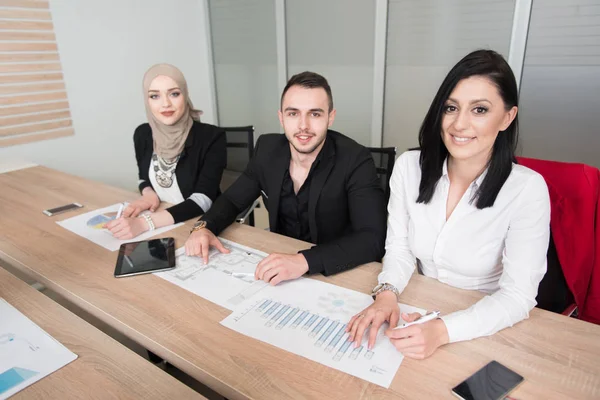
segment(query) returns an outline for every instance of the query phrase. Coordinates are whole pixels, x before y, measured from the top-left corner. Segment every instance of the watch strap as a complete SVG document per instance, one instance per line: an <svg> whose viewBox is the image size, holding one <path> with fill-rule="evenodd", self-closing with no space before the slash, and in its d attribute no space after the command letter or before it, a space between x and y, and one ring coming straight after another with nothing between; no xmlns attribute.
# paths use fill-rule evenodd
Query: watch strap
<svg viewBox="0 0 600 400"><path fill-rule="evenodd" d="M377 295L385 291L390 291L394 293L396 295L397 301L399 301L400 293L398 289L393 285L389 283L379 283L373 290L371 294L374 300L375 300Z"/></svg>

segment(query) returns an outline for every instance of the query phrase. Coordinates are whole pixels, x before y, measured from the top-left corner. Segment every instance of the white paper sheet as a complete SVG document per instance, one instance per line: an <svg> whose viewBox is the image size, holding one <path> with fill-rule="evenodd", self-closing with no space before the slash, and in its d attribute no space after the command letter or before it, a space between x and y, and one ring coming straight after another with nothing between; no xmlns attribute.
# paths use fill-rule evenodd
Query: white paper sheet
<svg viewBox="0 0 600 400"><path fill-rule="evenodd" d="M146 240L154 236L162 234L168 231L183 225L182 223L171 225L157 229L153 231L148 231L130 240L121 240L114 238L112 234L106 229L102 228L104 224L114 219L118 211L120 203L100 209L96 210L57 222L60 226L105 248L111 251L115 251L119 249L121 244Z"/></svg>
<svg viewBox="0 0 600 400"><path fill-rule="evenodd" d="M375 346L370 352L367 348L368 331L360 347L355 348L353 343L347 341L346 326L352 316L358 313L373 302L372 298L368 295L311 279L300 279L275 286L267 286L254 297L244 302L228 317L220 323L225 326L243 334L381 386L389 387L404 357L383 334L387 324L379 330ZM419 312L423 314L426 311L400 303L401 312Z"/></svg>
<svg viewBox="0 0 600 400"><path fill-rule="evenodd" d="M7 302L0 298L0 400L6 399L19 391L61 368L76 359L77 355L73 353L53 338Z"/></svg>
<svg viewBox="0 0 600 400"><path fill-rule="evenodd" d="M219 237L223 245L229 249L231 253L223 254L214 248L210 249L208 266L204 264L202 258L186 256L184 247L176 250L176 268L169 271L154 273L158 276L199 296L228 309L231 310L269 285L263 281L257 281L251 276L235 275L236 273L249 274L254 274L257 264L268 254Z"/></svg>

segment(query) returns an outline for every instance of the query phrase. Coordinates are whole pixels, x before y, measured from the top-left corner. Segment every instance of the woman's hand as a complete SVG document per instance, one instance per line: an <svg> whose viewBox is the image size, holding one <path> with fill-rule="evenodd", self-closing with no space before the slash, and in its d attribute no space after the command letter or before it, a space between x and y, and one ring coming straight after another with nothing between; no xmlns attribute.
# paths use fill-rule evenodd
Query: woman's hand
<svg viewBox="0 0 600 400"><path fill-rule="evenodd" d="M416 359L423 359L428 357L435 352L437 348L449 342L448 334L446 326L442 319L437 319L420 324L413 325L402 329L394 330L395 325L390 324L390 328L386 330L385 335L389 338L391 342L404 356ZM402 313L402 319L408 322L412 322L422 317L419 313L414 313L408 314Z"/></svg>
<svg viewBox="0 0 600 400"><path fill-rule="evenodd" d="M129 218L121 217L121 218L113 220L106 224L106 228L111 232L114 237L121 240L125 240L133 238L148 230L149 229L146 221L142 218Z"/></svg>
<svg viewBox="0 0 600 400"><path fill-rule="evenodd" d="M351 318L347 326L346 331L350 333L348 340L355 342L355 347L359 347L366 329L370 327L368 343L368 349L370 350L374 347L377 334L381 326L385 321L389 322L390 326L394 327L398 324L400 313L396 295L390 291L384 291L377 295L375 302L358 314Z"/></svg>
<svg viewBox="0 0 600 400"><path fill-rule="evenodd" d="M142 212L148 210L151 212L155 212L158 208L160 204L160 200L157 194L150 188L145 188L142 197L135 201L129 204L124 210L122 214L123 217L136 217Z"/></svg>

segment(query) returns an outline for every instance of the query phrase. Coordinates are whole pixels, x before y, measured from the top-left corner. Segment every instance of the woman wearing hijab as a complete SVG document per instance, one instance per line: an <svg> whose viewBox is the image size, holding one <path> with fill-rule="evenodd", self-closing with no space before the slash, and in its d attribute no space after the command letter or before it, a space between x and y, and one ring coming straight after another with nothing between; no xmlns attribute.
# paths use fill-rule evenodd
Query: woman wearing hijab
<svg viewBox="0 0 600 400"><path fill-rule="evenodd" d="M107 228L117 239L129 239L137 236L144 232L197 217L205 213L219 194L219 186L223 170L226 165L226 138L224 132L215 126L200 122L201 111L194 109L188 94L187 84L182 72L170 64L159 64L150 68L146 73L143 80L146 113L148 122L139 126L134 132L134 144L139 173L139 189L142 195L139 199L131 203L125 208L122 217L107 224ZM173 204L170 208L155 213L161 201ZM151 214L139 215L147 209Z"/></svg>

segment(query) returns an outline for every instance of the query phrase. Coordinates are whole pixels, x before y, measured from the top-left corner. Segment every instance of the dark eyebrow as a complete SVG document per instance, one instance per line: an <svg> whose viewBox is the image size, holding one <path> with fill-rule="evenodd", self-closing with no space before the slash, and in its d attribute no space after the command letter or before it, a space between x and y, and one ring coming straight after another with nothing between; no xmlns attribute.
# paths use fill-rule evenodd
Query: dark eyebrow
<svg viewBox="0 0 600 400"><path fill-rule="evenodd" d="M482 99L476 99L469 102L469 104L473 104L481 102L486 102L490 104L492 104L491 101L488 100L484 98L480 98ZM451 101L455 103L459 103L456 99L450 98L448 98L448 101Z"/></svg>
<svg viewBox="0 0 600 400"><path fill-rule="evenodd" d="M309 112L319 112L324 113L324 110L320 108L312 108L314 109L310 109ZM299 109L292 107L288 107L283 111L299 111Z"/></svg>
<svg viewBox="0 0 600 400"><path fill-rule="evenodd" d="M180 88L178 87L173 87L175 88L171 88L167 90L169 92L175 90L180 90ZM149 92L159 92L159 90L155 90L149 89Z"/></svg>

